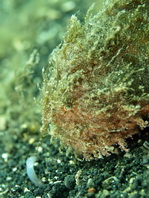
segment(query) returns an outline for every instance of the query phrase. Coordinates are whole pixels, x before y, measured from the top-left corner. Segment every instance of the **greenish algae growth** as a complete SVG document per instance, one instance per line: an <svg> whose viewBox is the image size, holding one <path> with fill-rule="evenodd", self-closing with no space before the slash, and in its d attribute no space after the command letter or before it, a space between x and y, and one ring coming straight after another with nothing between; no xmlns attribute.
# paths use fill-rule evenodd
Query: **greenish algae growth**
<svg viewBox="0 0 149 198"><path fill-rule="evenodd" d="M12 149L13 145L12 140L14 136L19 136L22 131L26 131L27 135L26 136L28 140L32 139L32 135L38 134L41 123L41 117L40 106L37 104L40 99L39 88L42 83L42 69L48 62L49 53L55 48L61 40L65 31L67 22L70 18L72 14L77 12L82 19L83 15L94 0L83 0L78 4L78 0L74 0L70 1L66 0L49 0L45 1L41 0L36 1L36 0L25 1L19 0L11 0L9 1L1 0L0 7L0 74L0 86L1 90L0 99L0 130L8 129L7 135L4 136L3 141L8 152ZM79 9L81 13L78 13ZM34 99L34 98L36 98L36 103Z"/></svg>
<svg viewBox="0 0 149 198"><path fill-rule="evenodd" d="M109 155L116 152L115 145L119 145L122 150L127 150L126 147L125 139L137 133L148 125L149 115L149 39L149 5L147 0L126 0L122 1L116 0L108 0L103 11L92 16L92 7L87 13L84 24L81 24L77 17L73 15L71 18L68 30L61 45L56 48L51 55L48 69L44 73L44 83L42 92L43 120L42 133L46 132L49 125L50 127L50 134L60 140L62 144L67 146L73 149L76 156L88 160L99 158Z"/></svg>

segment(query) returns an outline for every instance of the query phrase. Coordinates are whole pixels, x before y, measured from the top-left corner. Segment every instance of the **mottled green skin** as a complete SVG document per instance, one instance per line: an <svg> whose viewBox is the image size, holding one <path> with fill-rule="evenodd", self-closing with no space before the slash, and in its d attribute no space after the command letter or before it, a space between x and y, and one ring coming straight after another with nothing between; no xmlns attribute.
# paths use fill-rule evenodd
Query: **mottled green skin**
<svg viewBox="0 0 149 198"><path fill-rule="evenodd" d="M53 51L50 60L49 71L44 72L43 101L43 126L41 131L44 132L50 123L50 133L57 138L64 144L72 148L77 156L82 156L87 160L94 158L99 158L104 155L108 155L112 152L116 152L113 145L119 144L123 150L126 150L125 145L125 139L138 132L140 128L144 128L148 125L149 113L149 33L149 6L147 0L126 0L122 1L117 0L108 2L104 11L92 16L91 9L88 12L83 26L75 16L72 16L68 30L61 45Z"/></svg>

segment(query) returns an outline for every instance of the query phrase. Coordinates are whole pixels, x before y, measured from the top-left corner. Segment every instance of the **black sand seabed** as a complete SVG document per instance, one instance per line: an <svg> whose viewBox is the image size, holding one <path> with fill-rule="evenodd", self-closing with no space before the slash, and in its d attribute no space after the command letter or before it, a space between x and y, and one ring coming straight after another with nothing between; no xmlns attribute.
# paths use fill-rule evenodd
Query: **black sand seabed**
<svg viewBox="0 0 149 198"><path fill-rule="evenodd" d="M50 143L50 137L46 136L40 143L36 135L28 144L25 138L26 132L22 132L19 137L13 137L13 146L11 149L11 153L6 153L4 150L4 144L3 140L6 132L1 132L0 145L0 197L13 198L19 197L22 198L76 198L123 198L147 198L149 194L149 146L148 142L149 140L148 127L145 130L141 132L132 139L127 140L129 151L130 152L126 153L119 151L117 155L112 155L96 161L86 162L80 162L73 157L70 153L67 157L63 150L61 153L58 149L59 146L57 142ZM44 182L45 186L41 187L36 187L29 179L26 172L26 159L33 155L37 155L37 163L35 163L35 170L39 178Z"/></svg>

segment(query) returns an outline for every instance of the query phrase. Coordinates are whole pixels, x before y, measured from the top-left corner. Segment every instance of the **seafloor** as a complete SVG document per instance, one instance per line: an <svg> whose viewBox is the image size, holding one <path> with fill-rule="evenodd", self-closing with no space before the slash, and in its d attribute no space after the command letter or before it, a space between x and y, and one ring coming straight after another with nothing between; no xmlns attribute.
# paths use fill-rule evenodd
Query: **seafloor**
<svg viewBox="0 0 149 198"><path fill-rule="evenodd" d="M13 145L10 152L6 152L4 142L1 140L5 138L7 131L1 134L0 145L0 156L1 154L0 163L0 197L13 198L19 197L24 198L68 198L135 198L147 198L149 193L149 157L148 153L149 149L148 140L148 132L146 131L135 136L133 140L128 140L129 148L129 153L118 151L118 155L113 155L97 161L87 162L79 162L69 153L67 157L63 150L59 151L58 146L59 144L55 142L49 144L49 136L45 137L40 144L37 135L34 135L30 141L27 141L26 136L28 132L25 130L18 135L13 137L12 142ZM26 159L33 155L37 155L37 162L35 165L35 170L38 176L43 182L45 185L42 187L37 187L28 179L26 171Z"/></svg>
<svg viewBox="0 0 149 198"><path fill-rule="evenodd" d="M149 197L149 132L148 128L136 135L131 139L127 139L128 147L128 152L126 153L117 148L117 154L96 161L86 162L77 161L71 152L65 153L65 149L61 148L58 141L54 140L50 140L50 136L41 137L39 132L41 127L40 90L42 83L42 68L47 66L48 62L48 58L52 50L61 42L70 18L72 14L76 14L81 21L90 5L95 1L91 0L48 0L44 1L40 0L1 0L0 3L0 198L83 198L145 198ZM26 172L26 159L34 155L38 156L35 165L35 170L38 176L45 185L42 187L36 187L29 179ZM96 1L96 11L102 8L102 1Z"/></svg>

